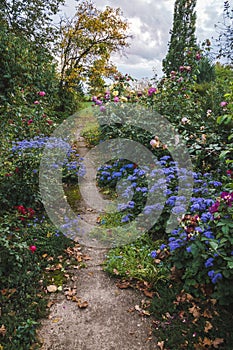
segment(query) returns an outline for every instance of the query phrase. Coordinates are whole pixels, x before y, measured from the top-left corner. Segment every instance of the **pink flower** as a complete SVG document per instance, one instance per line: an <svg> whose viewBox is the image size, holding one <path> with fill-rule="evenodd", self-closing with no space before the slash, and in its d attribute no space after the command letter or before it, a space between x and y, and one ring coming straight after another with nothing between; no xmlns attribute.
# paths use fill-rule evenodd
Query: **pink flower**
<svg viewBox="0 0 233 350"><path fill-rule="evenodd" d="M29 249L33 254L37 249L37 247L35 245L31 245L29 248Z"/></svg>
<svg viewBox="0 0 233 350"><path fill-rule="evenodd" d="M159 147L160 142L159 141L157 137L155 138L157 139L152 139L150 142L150 144L152 147L153 148Z"/></svg>
<svg viewBox="0 0 233 350"><path fill-rule="evenodd" d="M228 103L229 102L223 101L220 103L221 108L222 107L226 107Z"/></svg>
<svg viewBox="0 0 233 350"><path fill-rule="evenodd" d="M32 122L33 124L33 120L31 119L27 121L27 123L29 126Z"/></svg>
<svg viewBox="0 0 233 350"><path fill-rule="evenodd" d="M156 93L157 89L153 87L150 87L148 90L148 95L151 96L155 93Z"/></svg>
<svg viewBox="0 0 233 350"><path fill-rule="evenodd" d="M43 97L44 96L47 94L43 91L39 91L38 94L38 95Z"/></svg>
<svg viewBox="0 0 233 350"><path fill-rule="evenodd" d="M180 72L182 72L186 69L185 68L184 66L180 66L179 68Z"/></svg>
<svg viewBox="0 0 233 350"><path fill-rule="evenodd" d="M184 80L183 77L181 77L176 81L180 83L181 82Z"/></svg>
<svg viewBox="0 0 233 350"><path fill-rule="evenodd" d="M196 59L199 60L201 59L201 54L199 53L196 54Z"/></svg>
<svg viewBox="0 0 233 350"><path fill-rule="evenodd" d="M35 106L36 105L40 103L37 99L36 101L34 101Z"/></svg>
<svg viewBox="0 0 233 350"><path fill-rule="evenodd" d="M225 200L227 204L227 205L231 207L232 206L233 198L233 192L229 193L230 192L222 192L221 194L221 198Z"/></svg>
<svg viewBox="0 0 233 350"><path fill-rule="evenodd" d="M119 97L117 96L114 97L114 102L119 102Z"/></svg>
<svg viewBox="0 0 233 350"><path fill-rule="evenodd" d="M53 123L53 121L51 120L46 120L47 124L52 125Z"/></svg>
<svg viewBox="0 0 233 350"><path fill-rule="evenodd" d="M226 172L228 176L231 176L229 177L233 178L233 170L227 170Z"/></svg>

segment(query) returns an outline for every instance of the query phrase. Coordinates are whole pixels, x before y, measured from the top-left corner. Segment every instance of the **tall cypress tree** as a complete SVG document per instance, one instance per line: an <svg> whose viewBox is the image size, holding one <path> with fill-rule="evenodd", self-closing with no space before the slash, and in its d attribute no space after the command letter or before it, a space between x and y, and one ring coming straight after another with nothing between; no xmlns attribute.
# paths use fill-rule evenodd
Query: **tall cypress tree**
<svg viewBox="0 0 233 350"><path fill-rule="evenodd" d="M195 32L196 26L196 15L195 8L197 0L176 0L175 2L173 22L173 28L170 32L171 36L170 41L168 44L168 52L165 59L163 61L163 70L166 75L169 75L172 70L177 71L179 67L187 64L186 59L186 48L192 49L198 49L196 42Z"/></svg>

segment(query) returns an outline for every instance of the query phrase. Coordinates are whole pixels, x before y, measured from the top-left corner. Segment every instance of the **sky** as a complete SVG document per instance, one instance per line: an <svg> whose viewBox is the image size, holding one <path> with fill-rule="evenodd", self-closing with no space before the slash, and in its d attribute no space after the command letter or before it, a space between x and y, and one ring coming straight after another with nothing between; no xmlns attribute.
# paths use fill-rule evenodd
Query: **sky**
<svg viewBox="0 0 233 350"><path fill-rule="evenodd" d="M108 5L114 8L120 7L123 12L124 17L128 20L130 26L129 31L133 37L129 41L130 47L126 49L124 55L117 54L112 57L112 61L117 67L119 71L125 74L127 73L138 79L147 78L152 78L156 74L162 76L162 60L166 55L169 40L170 36L169 32L172 28L174 6L175 0L93 0L94 4L101 9ZM196 15L197 13L196 32L198 43L202 43L207 38L214 43L213 37L217 37L215 24L222 21L222 17L224 0L197 0ZM74 0L66 0L66 4L62 9L62 13L71 18L75 13L75 7L78 3ZM233 0L229 0L231 7Z"/></svg>

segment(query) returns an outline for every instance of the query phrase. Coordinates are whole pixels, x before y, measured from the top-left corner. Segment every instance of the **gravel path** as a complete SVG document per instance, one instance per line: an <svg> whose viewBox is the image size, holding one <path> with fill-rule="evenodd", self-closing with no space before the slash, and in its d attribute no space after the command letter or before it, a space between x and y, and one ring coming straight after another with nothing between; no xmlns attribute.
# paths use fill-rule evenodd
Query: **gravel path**
<svg viewBox="0 0 233 350"><path fill-rule="evenodd" d="M85 262L86 268L73 270L72 277L64 288L62 293L51 294L51 299L54 303L50 309L50 314L48 318L42 321L42 326L39 332L39 336L43 344L41 350L137 350L148 350L157 349L156 344L156 340L152 333L152 319L140 312L141 306L147 299L142 292L129 288L125 289L121 289L116 286L116 281L103 271L102 267L102 263L107 253L107 249L99 248L97 242L96 247L80 245L80 252L87 257ZM99 213L91 211L82 202L82 219L89 223L94 224ZM84 121L82 117L78 133L79 152L83 157L88 151L83 140L80 135L80 131L84 125Z"/></svg>

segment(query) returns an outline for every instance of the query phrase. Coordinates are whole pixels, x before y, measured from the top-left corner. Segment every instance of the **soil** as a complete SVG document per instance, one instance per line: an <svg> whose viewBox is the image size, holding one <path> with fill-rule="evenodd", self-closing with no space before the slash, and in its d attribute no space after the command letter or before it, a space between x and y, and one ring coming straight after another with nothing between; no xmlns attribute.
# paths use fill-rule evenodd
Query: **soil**
<svg viewBox="0 0 233 350"><path fill-rule="evenodd" d="M83 255L89 257L85 262L85 267L81 269L74 269L72 272L72 277L60 293L51 293L50 299L53 304L50 309L50 313L47 319L42 320L39 335L42 345L41 350L137 350L148 350L157 349L157 343L152 332L153 325L151 317L140 312L141 306L147 299L143 293L137 290L131 288L123 289L118 288L116 284L116 280L103 271L102 264L107 254L108 250L100 247L97 241L94 247L91 243L90 246L80 244L80 250ZM86 206L85 202L81 201L80 205L82 219L89 223L94 224L98 215L99 214ZM91 122L91 117L87 118L80 118L78 129L78 145L80 153L83 157L88 151L84 139L80 136L80 132L84 126L86 121ZM69 295L71 300L66 300Z"/></svg>

